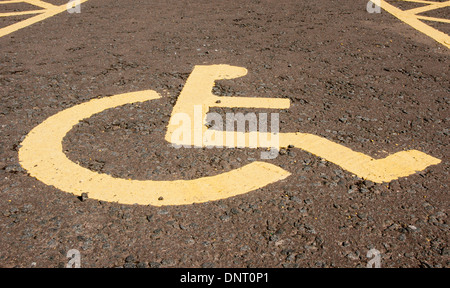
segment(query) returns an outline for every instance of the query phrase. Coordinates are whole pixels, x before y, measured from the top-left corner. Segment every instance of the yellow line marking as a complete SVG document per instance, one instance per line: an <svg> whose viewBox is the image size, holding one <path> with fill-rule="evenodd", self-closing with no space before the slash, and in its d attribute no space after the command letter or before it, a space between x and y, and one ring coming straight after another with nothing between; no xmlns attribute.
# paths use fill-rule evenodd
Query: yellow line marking
<svg viewBox="0 0 450 288"><path fill-rule="evenodd" d="M416 14L441 8L450 6L450 1L442 2L414 1L407 1L410 2L414 2L418 3L431 4L426 6L407 10L404 11L390 4L383 0L380 0L380 6L385 10L407 24L411 26L417 30L425 34L446 47L450 49L450 36L426 24L418 19L436 21L448 23L446 19L436 20L432 19L435 17L429 17L417 15Z"/></svg>
<svg viewBox="0 0 450 288"><path fill-rule="evenodd" d="M26 136L19 151L20 164L27 170L30 175L47 184L64 191L78 195L85 192L92 198L105 201L117 202L125 204L135 204L161 206L166 205L181 205L211 201L222 199L249 192L288 177L290 173L272 164L261 162L255 162L234 170L214 176L190 180L158 181L148 180L144 181L115 178L105 174L101 174L82 167L68 159L63 152L62 141L65 135L80 121L104 110L126 104L153 100L161 97L154 91L149 90L132 93L127 93L90 101L67 109L52 116L36 127Z"/></svg>
<svg viewBox="0 0 450 288"><path fill-rule="evenodd" d="M0 17L6 17L22 15L40 13L40 14L0 29L0 37L7 35L21 29L56 15L62 12L67 11L67 4L65 4L58 6L42 1L32 0L28 0L26 1L12 1L0 2L0 4L8 4L15 3L26 2L33 5L44 8L43 10L25 11L20 12L4 13L0 13ZM80 0L80 4L89 1L87 0Z"/></svg>
<svg viewBox="0 0 450 288"><path fill-rule="evenodd" d="M450 23L450 19L438 18L425 16L417 15L417 18L422 20L438 22L446 23Z"/></svg>
<svg viewBox="0 0 450 288"><path fill-rule="evenodd" d="M12 12L4 13L0 13L0 17L5 17L18 16L32 14L38 14L43 13L46 11L44 10L29 10L27 11L22 11Z"/></svg>
<svg viewBox="0 0 450 288"><path fill-rule="evenodd" d="M446 1L448 2L436 2L432 4L425 6L405 10L405 12L416 15L417 14L445 7L450 6L450 1Z"/></svg>
<svg viewBox="0 0 450 288"><path fill-rule="evenodd" d="M25 1L23 0L11 0L7 1L0 1L0 5L3 4L9 4L22 3Z"/></svg>
<svg viewBox="0 0 450 288"><path fill-rule="evenodd" d="M238 78L247 74L247 69L240 67L225 65L212 65L208 66L196 66L190 75L174 107L165 137L166 141L185 146L205 146L236 147L238 137L245 137L245 147L259 147L268 148L273 146L272 140L265 143L259 139L272 139L277 136L271 133L253 132L255 134L233 131L215 131L216 135L223 133L206 144L203 138L199 140L195 135L205 135L208 129L205 125L205 119L210 107L242 107L284 109L289 108L289 99L271 98L236 97L217 96L211 93L215 80ZM419 151L414 150L398 152L383 159L375 159L362 153L356 152L344 146L313 134L301 133L278 133L279 141L277 149L291 145L323 158L362 178L370 180L378 183L389 182L400 177L407 176L422 170L431 165L439 164L440 160ZM174 137L174 133L187 123L180 123L175 115L180 113L187 114L191 120L189 124L192 129L190 134L195 136L181 139ZM195 107L202 106L201 116L196 116ZM251 144L250 139L257 139L256 143ZM226 141L234 138L233 142ZM197 127L200 120L201 127Z"/></svg>
<svg viewBox="0 0 450 288"><path fill-rule="evenodd" d="M40 7L46 9L54 9L58 7L59 6L53 5L53 4L42 1L36 0L24 0L24 2Z"/></svg>
<svg viewBox="0 0 450 288"><path fill-rule="evenodd" d="M439 2L428 1L412 0L400 0L398 1L411 2L422 4L435 4Z"/></svg>

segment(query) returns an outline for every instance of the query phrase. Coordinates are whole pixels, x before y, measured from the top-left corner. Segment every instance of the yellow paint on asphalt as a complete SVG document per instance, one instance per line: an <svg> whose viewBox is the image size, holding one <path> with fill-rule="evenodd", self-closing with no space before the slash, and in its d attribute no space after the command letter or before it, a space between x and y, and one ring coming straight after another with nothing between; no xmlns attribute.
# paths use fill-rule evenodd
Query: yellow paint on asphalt
<svg viewBox="0 0 450 288"><path fill-rule="evenodd" d="M24 2L36 6L43 8L39 10L18 11L16 12L0 13L0 17L7 17L24 15L33 14L37 14L37 15L21 21L2 28L0 30L0 37L4 36L31 25L44 20L48 18L56 15L62 12L67 11L67 3L59 6L54 5L43 1L35 0L20 0L18 1L14 0L9 1L1 1L0 5L5 5ZM89 0L80 0L79 3L81 4Z"/></svg>
<svg viewBox="0 0 450 288"><path fill-rule="evenodd" d="M234 131L222 131L223 136L212 139L209 143L203 139L197 140L195 135L204 135L208 129L205 122L206 116L210 107L231 107L286 109L289 108L289 99L253 97L233 97L217 96L211 93L216 80L229 79L241 77L247 74L247 69L239 67L226 65L209 65L207 66L196 66L187 81L174 107L165 138L169 142L179 145L188 146L200 146L237 147L237 138L242 137L245 141L244 147L260 148L271 148L274 141L259 141L263 139L273 139L273 137L279 137L277 149L291 145L323 158L362 178L379 183L386 182L413 174L430 166L440 163L438 159L416 150L398 152L383 159L376 159L316 135L305 133L280 133L276 135L270 132L257 132L249 133ZM173 117L179 113L189 115L188 119L192 121L189 126L192 130L190 135L194 137L180 139L173 137L173 133L186 123L174 122ZM194 107L202 106L201 117L196 116ZM255 139L255 144L251 146L251 139ZM234 139L231 143L226 139Z"/></svg>
<svg viewBox="0 0 450 288"><path fill-rule="evenodd" d="M441 160L416 150L401 151L381 159L375 159L363 153L353 151L349 148L313 134L301 133L280 133L280 147L287 147L291 145L297 148L307 151L339 166L344 169L362 178L378 183L389 182L398 178L408 176L423 170L432 165L440 164Z"/></svg>
<svg viewBox="0 0 450 288"><path fill-rule="evenodd" d="M42 13L43 10L29 10L25 11L20 11L14 12L2 13L1 12L0 17L4 17L19 16L31 14L37 14Z"/></svg>
<svg viewBox="0 0 450 288"><path fill-rule="evenodd" d="M210 107L229 107L269 109L286 109L290 107L290 100L282 98L248 97L225 97L212 94L212 90L216 80L233 79L247 75L247 69L240 67L225 65L196 65L188 78L173 109L165 137L166 141L179 145L190 146L207 146L237 147L236 142L240 133L232 131L228 132L224 131L223 142L213 142L205 143L201 138L199 142L197 135L203 136L209 129L204 125L206 116ZM174 123L174 117L180 113L186 115L191 121L190 126L192 129L191 137L182 139L173 139L173 133L186 123ZM201 107L200 115L195 114L195 107ZM248 147L248 133L243 137L246 137L245 146ZM226 142L226 139L235 139L233 143ZM260 148L265 146L258 145Z"/></svg>
<svg viewBox="0 0 450 288"><path fill-rule="evenodd" d="M417 18L421 20L432 21L436 22L440 22L450 24L450 19L438 18L425 16L417 15Z"/></svg>
<svg viewBox="0 0 450 288"><path fill-rule="evenodd" d="M19 152L19 161L30 175L47 184L76 195L87 193L90 198L126 204L136 204L160 206L165 205L183 205L218 200L246 193L286 178L291 174L280 167L264 162L256 161L237 169L214 176L188 180L157 181L121 179L98 173L82 167L68 159L63 151L62 142L66 134L80 121L108 109L131 103L148 101L161 98L155 91L148 90L139 92L127 93L94 100L71 107L52 116L30 131L22 143ZM323 158L360 177L380 183L389 181L421 171L431 165L439 164L440 160L416 150L398 152L383 159L376 159L316 135L305 133L281 133L274 135L270 132L265 132L267 137L279 137L278 149L291 145ZM203 119L210 107L240 107L285 109L289 107L289 99L269 98L226 97L213 95L211 90L216 80L234 78L244 76L248 72L245 68L226 65L211 65L209 66L195 66L174 108L167 129L166 140L170 142L177 127L173 121L174 115L184 113L190 116L189 121L195 117L195 107L200 104L204 111L198 123L191 123L192 135L195 129L205 132ZM234 131L225 131L221 142L213 140L213 144L225 147L235 147L224 140ZM203 140L197 142L190 140L185 143L177 141L173 144L187 144L197 146L205 146ZM256 147L272 147L273 143L268 144L258 141ZM250 133L242 132L246 140L245 145L249 146Z"/></svg>
<svg viewBox="0 0 450 288"><path fill-rule="evenodd" d="M159 181L145 180L132 180L116 178L89 170L69 160L63 151L62 142L66 134L80 121L105 110L127 104L152 100L161 98L155 91L150 90L123 94L94 100L71 107L52 116L30 131L22 143L19 152L19 162L28 171L29 175L36 178L46 184L76 195L88 193L89 198L126 204L135 204L161 206L166 205L181 205L204 202L222 199L246 193L252 191L288 177L290 173L275 165L262 162L254 162L240 168L214 176L200 178L192 180Z"/></svg>
<svg viewBox="0 0 450 288"><path fill-rule="evenodd" d="M432 17L423 16L418 14L430 11L441 8L450 7L450 1L440 2L425 1L407 0L409 1L404 0L402 1L419 3L427 5L407 10L402 10L390 4L383 0L380 0L380 6L385 10L410 26L432 38L446 47L450 49L450 36L445 33L438 30L428 25L421 21L422 20L432 21L446 23L450 23L449 19Z"/></svg>

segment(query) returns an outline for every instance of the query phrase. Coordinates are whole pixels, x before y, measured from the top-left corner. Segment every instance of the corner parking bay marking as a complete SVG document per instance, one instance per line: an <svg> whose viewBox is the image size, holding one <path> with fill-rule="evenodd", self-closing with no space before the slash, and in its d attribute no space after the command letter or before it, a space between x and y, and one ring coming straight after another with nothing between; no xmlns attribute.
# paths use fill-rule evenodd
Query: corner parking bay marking
<svg viewBox="0 0 450 288"><path fill-rule="evenodd" d="M450 1L440 2L427 1L411 0L405 0L403 1L424 4L425 6L420 7L407 10L402 10L390 4L383 0L380 0L380 5L383 9L417 30L432 38L441 44L450 49L450 36L428 25L421 21L422 20L438 22L450 24L450 19L443 18L439 18L417 15L421 13L443 8L450 7Z"/></svg>
<svg viewBox="0 0 450 288"><path fill-rule="evenodd" d="M6 27L0 28L0 37L7 35L21 29L56 15L67 10L68 9L67 4L65 4L58 6L43 1L37 0L8 0L6 1L0 1L0 6L5 5L23 2L42 8L38 10L22 11L4 13L0 13L0 17L9 17L16 16L34 14L38 14L32 17L10 25ZM89 0L79 0L80 4L85 2Z"/></svg>

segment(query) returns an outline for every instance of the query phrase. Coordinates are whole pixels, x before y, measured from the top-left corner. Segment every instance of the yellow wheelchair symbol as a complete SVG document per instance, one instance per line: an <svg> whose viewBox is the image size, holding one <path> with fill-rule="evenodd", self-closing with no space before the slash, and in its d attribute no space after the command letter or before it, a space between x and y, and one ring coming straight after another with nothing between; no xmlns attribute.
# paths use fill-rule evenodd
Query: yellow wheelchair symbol
<svg viewBox="0 0 450 288"><path fill-rule="evenodd" d="M189 180L156 181L148 180L131 180L116 178L89 170L69 160L63 152L62 141L66 134L80 121L105 110L127 104L155 100L160 98L157 92L150 90L121 94L89 101L64 110L50 117L30 131L22 143L19 153L20 164L34 177L46 184L76 195L88 192L89 198L126 204L136 204L160 206L165 205L183 205L218 200L246 193L289 177L289 172L275 165L261 161L256 161L242 167L218 175ZM215 131L216 135L223 133L222 137L217 137L207 143L203 141L196 143L196 139L181 140L173 135L180 128L175 118L180 112L193 117L192 133L207 132L208 127L195 123L194 107L201 104L202 110L201 121L204 121L210 107L234 107L287 109L290 105L289 99L248 97L225 97L212 94L212 89L217 80L241 77L247 74L246 68L226 65L204 65L194 67L173 109L166 133L165 139L173 144L198 146L215 145L226 147L235 147L235 143L230 143L225 140L232 132L235 140L240 136L244 137L246 147L250 147L249 142L250 137L249 132ZM439 164L440 160L416 150L398 152L383 159L376 159L316 135L305 133L279 133L279 143L277 148L286 147L292 145L296 148L304 150L323 158L362 178L379 183L386 182L421 171L431 165ZM259 142L251 147L273 148L273 143ZM273 132L258 132L272 135L259 135L259 139L274 137Z"/></svg>

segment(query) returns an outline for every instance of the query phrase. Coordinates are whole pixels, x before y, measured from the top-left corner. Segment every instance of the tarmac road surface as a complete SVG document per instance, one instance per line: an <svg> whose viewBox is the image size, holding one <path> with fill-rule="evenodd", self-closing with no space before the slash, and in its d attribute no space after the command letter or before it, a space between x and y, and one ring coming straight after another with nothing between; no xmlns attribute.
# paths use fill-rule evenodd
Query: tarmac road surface
<svg viewBox="0 0 450 288"><path fill-rule="evenodd" d="M381 267L449 267L449 91L449 47L429 35L383 9L378 13L368 13L367 1L291 0L212 1L90 0L82 2L79 13L54 8L66 4L65 0L0 1L0 29L22 22L19 30L3 29L0 44L0 267L66 267L71 260L69 251L79 251L80 267L365 267L378 250ZM196 100L207 77L189 78L197 67L220 67L215 65L227 65L247 70L243 77L223 77L213 82L212 95L219 97L208 109L226 119L227 113L262 116L279 117L279 134L304 133L322 139L323 154L317 155L314 145L282 145L273 159L260 158L266 148L174 147L166 138L173 110L181 94ZM373 160L415 149L432 162L415 157L424 166L387 181L370 180L359 174L360 166L353 157L336 162L346 148ZM449 1L428 1L440 3L433 9L415 10L425 24L449 36ZM411 1L385 1L401 11L423 7L428 4ZM42 156L41 152L72 166L63 177L63 167L33 160ZM82 178L77 171L103 177L98 191L87 184L92 178ZM20 22L35 16L35 9L47 9L39 21ZM239 97L255 98L242 107L225 104L237 103ZM139 192L134 184L157 182L159 186L150 186ZM140 203L138 196L148 192L153 197L151 201ZM44 127L44 132L30 140L36 127ZM401 166L400 158L382 169ZM21 158L29 147L39 151ZM151 102L142 91L154 91ZM174 194L185 200L180 202L170 202ZM123 102L110 102L126 92ZM42 126L49 119L58 120L49 126ZM79 114L63 114L77 109ZM141 101L128 100L135 96Z"/></svg>

